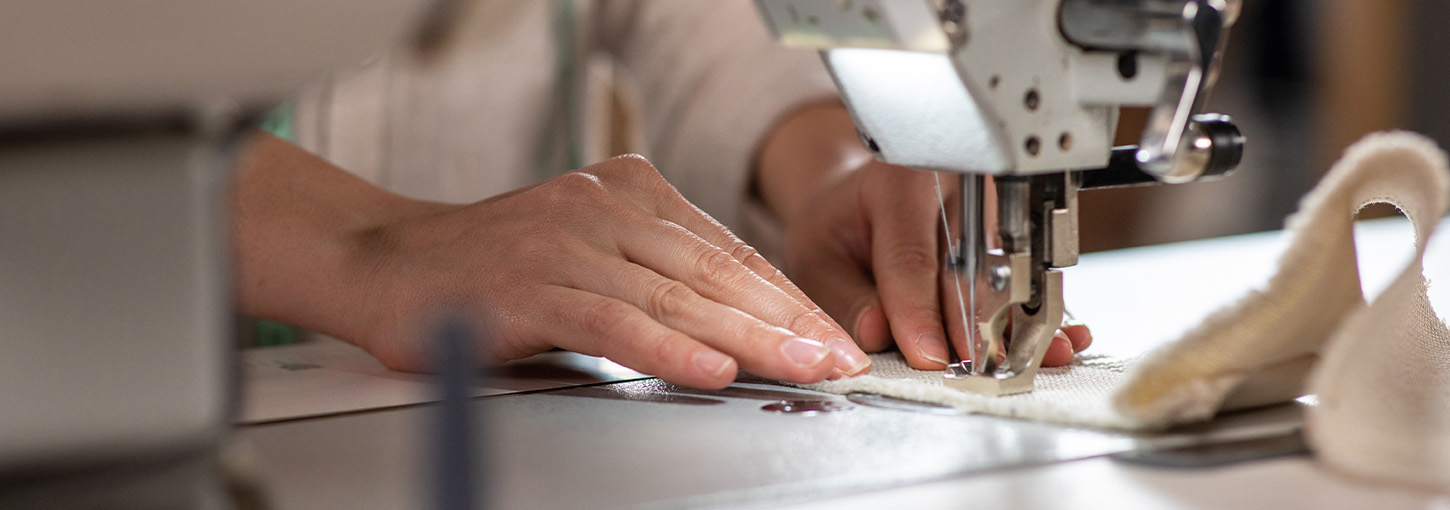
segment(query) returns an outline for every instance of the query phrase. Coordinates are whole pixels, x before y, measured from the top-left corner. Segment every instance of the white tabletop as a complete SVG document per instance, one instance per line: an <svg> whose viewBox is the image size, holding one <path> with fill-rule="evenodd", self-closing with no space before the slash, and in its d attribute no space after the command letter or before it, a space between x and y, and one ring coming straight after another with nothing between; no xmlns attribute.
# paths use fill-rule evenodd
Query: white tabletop
<svg viewBox="0 0 1450 510"><path fill-rule="evenodd" d="M761 412L762 404L789 398L818 398L850 405L844 398L761 384L741 383L719 392L687 390L649 379L570 386L475 399L483 419L478 429L490 474L479 486L500 507L692 506L834 508L971 507L994 508L1450 508L1450 499L1393 486L1353 480L1324 470L1308 456L1300 455L1207 468L1163 468L1117 460L1112 454L1163 447L1206 436L1203 430L1144 437L978 416L946 416L856 406L848 411L805 417ZM243 426L238 435L254 455L259 474L281 508L415 508L429 505L432 407L417 405ZM1193 325L1197 319L1267 279L1284 240L1276 232L1087 255L1068 275L1067 306L1096 330L1094 351L1135 355ZM1376 221L1359 228L1361 270L1372 295L1382 288L1410 251L1410 234L1402 222ZM1293 430L1296 409L1280 408L1223 419L1213 427L1241 430ZM1425 265L1430 281L1450 281L1450 234L1435 239ZM1450 307L1450 288L1431 286L1431 298L1442 312Z"/></svg>

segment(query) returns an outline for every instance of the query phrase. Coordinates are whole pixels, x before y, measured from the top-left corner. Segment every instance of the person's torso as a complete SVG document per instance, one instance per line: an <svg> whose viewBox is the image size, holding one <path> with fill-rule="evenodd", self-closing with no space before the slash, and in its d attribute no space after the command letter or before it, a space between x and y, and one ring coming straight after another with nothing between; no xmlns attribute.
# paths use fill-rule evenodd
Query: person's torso
<svg viewBox="0 0 1450 510"><path fill-rule="evenodd" d="M466 203L535 182L567 169L570 137L563 134L568 128L571 91L560 89L577 67L571 60L572 30L557 30L559 24L571 24L575 2L486 0L472 6L449 43L433 58L419 60L406 49L393 50L308 89L299 96L295 120L296 142L340 166L387 189L416 198Z"/></svg>

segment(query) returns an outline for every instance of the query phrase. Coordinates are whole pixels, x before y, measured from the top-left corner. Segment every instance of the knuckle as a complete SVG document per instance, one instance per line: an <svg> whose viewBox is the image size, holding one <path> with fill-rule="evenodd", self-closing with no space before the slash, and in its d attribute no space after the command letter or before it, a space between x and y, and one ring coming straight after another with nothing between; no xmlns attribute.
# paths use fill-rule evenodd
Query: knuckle
<svg viewBox="0 0 1450 510"><path fill-rule="evenodd" d="M663 179L656 167L644 157L638 154L624 154L609 159L598 166L600 174L612 178L619 178L631 182L649 182Z"/></svg>
<svg viewBox="0 0 1450 510"><path fill-rule="evenodd" d="M608 336L621 328L629 313L628 305L622 302L610 299L599 299L583 311L582 320L583 328L591 334L602 336Z"/></svg>
<svg viewBox="0 0 1450 510"><path fill-rule="evenodd" d="M911 244L893 247L888 253L885 261L888 267L900 270L909 274L931 274L937 270L937 258L934 251L922 245Z"/></svg>
<svg viewBox="0 0 1450 510"><path fill-rule="evenodd" d="M723 251L712 249L701 255L695 265L695 272L702 282L709 287L716 290L726 288L740 279L742 268L736 259Z"/></svg>
<svg viewBox="0 0 1450 510"><path fill-rule="evenodd" d="M603 181L599 176L589 173L576 171L567 173L554 179L550 190L553 192L550 196L552 202L561 203L578 203L583 199L599 199L608 195L608 191Z"/></svg>
<svg viewBox="0 0 1450 510"><path fill-rule="evenodd" d="M650 344L649 351L650 359L656 363L655 367L666 366L678 366L676 362L681 356L680 354L679 343L675 341L674 335L668 332L662 332L654 335L648 340Z"/></svg>
<svg viewBox="0 0 1450 510"><path fill-rule="evenodd" d="M742 263L748 268L758 273L763 277L769 278L773 276L778 272L775 267L771 264L753 247L747 244L739 243L736 247L731 250L731 256Z"/></svg>
<svg viewBox="0 0 1450 510"><path fill-rule="evenodd" d="M938 308L934 302L914 307L906 312L904 319L915 328L928 328L943 324L943 315L939 307Z"/></svg>
<svg viewBox="0 0 1450 510"><path fill-rule="evenodd" d="M806 333L822 324L822 319L813 312L804 312L796 314L787 321L787 328L798 335L811 337Z"/></svg>
<svg viewBox="0 0 1450 510"><path fill-rule="evenodd" d="M610 161L616 162L625 167L633 169L636 171L644 170L650 172L657 172L653 164L648 159L641 155L636 153L629 153L616 156L610 159Z"/></svg>
<svg viewBox="0 0 1450 510"><path fill-rule="evenodd" d="M695 294L689 287L678 281L670 280L656 286L649 294L647 298L647 305L650 312L656 318L681 315L687 310L690 303Z"/></svg>
<svg viewBox="0 0 1450 510"><path fill-rule="evenodd" d="M732 256L738 260L744 261L745 260L759 255L759 251L747 244L739 243L730 252Z"/></svg>

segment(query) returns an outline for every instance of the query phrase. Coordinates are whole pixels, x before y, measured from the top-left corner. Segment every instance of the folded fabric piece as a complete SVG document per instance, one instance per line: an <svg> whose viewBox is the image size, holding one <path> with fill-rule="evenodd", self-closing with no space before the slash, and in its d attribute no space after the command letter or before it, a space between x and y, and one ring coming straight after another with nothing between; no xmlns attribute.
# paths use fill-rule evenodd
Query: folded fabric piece
<svg viewBox="0 0 1450 510"><path fill-rule="evenodd" d="M1432 141L1409 132L1373 134L1351 147L1287 222L1291 243L1266 286L1211 315L1174 342L1132 361L1083 356L1066 367L1040 370L1032 393L997 398L967 394L946 387L939 371L913 371L897 353L874 355L872 375L809 386L833 393L867 392L956 407L982 413L1101 428L1148 430L1210 419L1218 411L1286 401L1310 392L1319 396L1307 419L1308 440L1323 461L1337 469L1367 477L1450 488L1450 331L1430 306L1421 267L1427 241L1450 206L1450 174L1445 155ZM1363 206L1379 202L1394 204L1408 217L1416 233L1416 254L1393 283L1368 305L1362 294L1354 246L1353 217Z"/></svg>

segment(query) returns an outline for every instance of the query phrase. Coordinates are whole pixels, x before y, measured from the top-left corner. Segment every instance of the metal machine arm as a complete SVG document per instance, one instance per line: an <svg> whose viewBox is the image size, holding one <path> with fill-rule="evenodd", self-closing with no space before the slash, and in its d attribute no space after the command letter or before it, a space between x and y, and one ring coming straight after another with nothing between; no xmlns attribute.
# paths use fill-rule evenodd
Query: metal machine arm
<svg viewBox="0 0 1450 510"><path fill-rule="evenodd" d="M1028 391L1063 313L1061 268L1077 264L1077 190L1156 182L1177 183L1225 173L1238 165L1244 140L1227 117L1198 113L1212 83L1227 31L1237 16L1239 0L756 0L760 13L782 44L819 49L856 123L864 145L883 162L960 174L960 211L943 215L948 248L941 273L944 308L957 310L944 316L955 358L945 374L949 384L965 391L1001 395ZM1152 113L1137 147L1112 147L1119 107L1149 107ZM997 224L984 223L988 175L996 185Z"/></svg>

